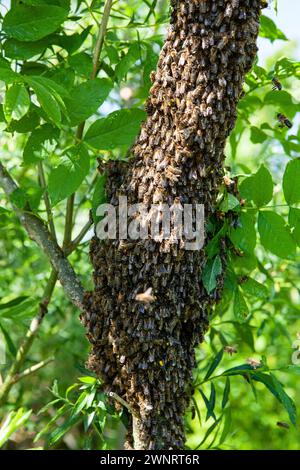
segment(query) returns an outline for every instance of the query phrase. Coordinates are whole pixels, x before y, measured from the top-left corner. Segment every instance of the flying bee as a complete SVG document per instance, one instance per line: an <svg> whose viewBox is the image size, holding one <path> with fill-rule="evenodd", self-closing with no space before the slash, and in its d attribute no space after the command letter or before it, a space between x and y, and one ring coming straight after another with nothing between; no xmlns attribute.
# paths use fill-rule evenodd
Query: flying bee
<svg viewBox="0 0 300 470"><path fill-rule="evenodd" d="M278 79L279 78L274 77L272 80L273 88L272 86L273 91L277 90L281 91L283 87L282 86L282 85Z"/></svg>
<svg viewBox="0 0 300 470"><path fill-rule="evenodd" d="M237 347L235 346L225 346L224 349L224 351L230 355L231 357L232 355L237 353Z"/></svg>
<svg viewBox="0 0 300 470"><path fill-rule="evenodd" d="M278 122L279 120L280 126L278 126L282 128L286 127L290 129L293 125L292 123L284 114L278 113L277 116Z"/></svg>
<svg viewBox="0 0 300 470"><path fill-rule="evenodd" d="M285 429L289 429L290 427L288 423L284 422L277 421L279 422L275 423L277 424L277 426Z"/></svg>
<svg viewBox="0 0 300 470"><path fill-rule="evenodd" d="M248 358L246 361L247 364L249 365L254 369L256 369L262 366L261 361L253 358Z"/></svg>

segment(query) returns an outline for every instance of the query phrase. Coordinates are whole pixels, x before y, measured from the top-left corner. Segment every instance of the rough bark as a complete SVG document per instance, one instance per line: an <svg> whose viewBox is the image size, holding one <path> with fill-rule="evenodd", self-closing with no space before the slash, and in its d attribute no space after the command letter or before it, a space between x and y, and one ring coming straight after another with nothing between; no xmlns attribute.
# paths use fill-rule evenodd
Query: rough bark
<svg viewBox="0 0 300 470"><path fill-rule="evenodd" d="M134 411L137 447L144 449L178 449L184 447L184 414L190 399L195 346L201 342L208 327L208 312L218 295L207 295L201 281L201 272L206 260L204 251L186 251L182 243L175 244L151 239L139 241L100 241L95 237L91 244L91 258L94 268L95 291L86 296L86 313L83 317L92 347L89 365L102 379L106 387L125 399ZM117 206L119 195L126 195L129 203L143 202L149 206L154 203L204 203L206 220L214 211L218 189L223 178L224 148L226 139L235 125L237 104L241 94L245 73L250 70L257 52L256 43L262 2L255 0L177 0L172 2L171 25L160 56L146 108L148 115L132 151L132 158L121 169L112 163L107 191L111 202ZM148 304L136 300L136 296L151 287L156 300ZM129 432L127 446L133 446L133 438Z"/></svg>

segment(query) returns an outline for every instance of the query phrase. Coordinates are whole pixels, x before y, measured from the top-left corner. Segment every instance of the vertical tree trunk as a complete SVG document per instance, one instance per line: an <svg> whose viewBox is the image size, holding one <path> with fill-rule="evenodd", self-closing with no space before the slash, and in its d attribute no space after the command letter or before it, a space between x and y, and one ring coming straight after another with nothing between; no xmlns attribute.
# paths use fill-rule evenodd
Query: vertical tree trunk
<svg viewBox="0 0 300 470"><path fill-rule="evenodd" d="M184 445L184 414L191 395L191 377L194 364L194 348L201 341L208 326L208 311L214 299L206 293L201 281L201 272L206 260L204 250L186 251L182 245L152 239L133 241L100 241L95 237L91 244L91 258L94 268L95 291L86 296L87 313L84 318L92 348L89 365L104 380L105 386L125 399L134 411L135 448L150 449L181 449ZM213 212L218 191L223 175L224 149L225 141L235 124L237 103L241 94L245 74L252 66L257 50L256 43L262 2L255 0L173 0L170 29L160 56L146 108L148 115L132 151L132 158L121 169L115 164L111 165L108 192L110 200L117 207L119 195L126 195L130 204L140 202L150 205L160 203L204 203L206 220ZM136 295L152 288L153 302L146 303L136 300ZM128 433L128 445L133 446L132 433Z"/></svg>

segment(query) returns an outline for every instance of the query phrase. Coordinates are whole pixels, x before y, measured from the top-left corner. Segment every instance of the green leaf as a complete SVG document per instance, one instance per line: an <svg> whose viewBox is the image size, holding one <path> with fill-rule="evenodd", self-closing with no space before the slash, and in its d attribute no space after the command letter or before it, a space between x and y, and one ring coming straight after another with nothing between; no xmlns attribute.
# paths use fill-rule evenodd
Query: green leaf
<svg viewBox="0 0 300 470"><path fill-rule="evenodd" d="M70 1L72 0L22 0L22 3L29 5L36 5L47 4L59 6L69 11L70 7Z"/></svg>
<svg viewBox="0 0 300 470"><path fill-rule="evenodd" d="M0 310L10 308L15 306L21 303L29 297L26 296L19 296L7 302L0 302Z"/></svg>
<svg viewBox="0 0 300 470"><path fill-rule="evenodd" d="M30 77L26 77L27 83L31 86L35 93L39 102L43 109L50 119L52 121L59 127L61 120L61 114L60 107L57 100L53 95L49 89L42 84L38 82L35 78Z"/></svg>
<svg viewBox="0 0 300 470"><path fill-rule="evenodd" d="M226 376L231 376L249 374L249 373L251 374L255 372L255 371L250 365L246 364L241 364L243 365L233 367L229 369L228 369L221 375Z"/></svg>
<svg viewBox="0 0 300 470"><path fill-rule="evenodd" d="M294 103L292 96L289 92L282 90L280 93L273 91L268 92L265 96L264 101L265 105L272 105L276 107L281 113L285 113L290 119L295 115L299 108L299 103Z"/></svg>
<svg viewBox="0 0 300 470"><path fill-rule="evenodd" d="M54 68L49 70L47 76L47 78L49 78L57 84L58 84L62 86L64 90L70 90L73 88L75 79L75 72L70 68L66 68L63 67L59 68ZM69 92L68 95L69 97Z"/></svg>
<svg viewBox="0 0 300 470"><path fill-rule="evenodd" d="M203 271L202 278L203 283L206 290L209 295L216 287L217 285L217 278L222 272L222 263L219 255L213 259L208 261Z"/></svg>
<svg viewBox="0 0 300 470"><path fill-rule="evenodd" d="M239 288L236 288L234 298L234 313L235 317L239 320L245 320L245 319L249 314L249 310L246 302Z"/></svg>
<svg viewBox="0 0 300 470"><path fill-rule="evenodd" d="M84 408L86 407L89 396L87 392L85 391L81 393L74 406L72 410L72 416L79 415Z"/></svg>
<svg viewBox="0 0 300 470"><path fill-rule="evenodd" d="M231 409L229 406L224 412L224 425L220 439L218 445L219 446L225 442L228 435L231 429L232 420L231 417Z"/></svg>
<svg viewBox="0 0 300 470"><path fill-rule="evenodd" d="M32 184L27 187L18 188L10 194L10 198L11 202L19 208L24 209L28 204L32 211L37 210L39 206L40 200L43 193L43 189L37 185Z"/></svg>
<svg viewBox="0 0 300 470"><path fill-rule="evenodd" d="M66 34L56 35L55 40L55 44L56 44L65 49L70 54L72 54L81 47L85 40L87 38L92 27L93 26L89 25L80 33L76 33L69 35Z"/></svg>
<svg viewBox="0 0 300 470"><path fill-rule="evenodd" d="M266 205L272 199L273 193L273 184L272 177L270 173L264 165L261 165L257 173L243 180L242 184L240 186L240 193L243 199L251 200L259 207Z"/></svg>
<svg viewBox="0 0 300 470"><path fill-rule="evenodd" d="M51 170L48 182L48 190L53 205L70 196L76 191L88 173L89 169L89 155L84 145L80 144L69 148L61 159L59 166Z"/></svg>
<svg viewBox="0 0 300 470"><path fill-rule="evenodd" d="M124 56L118 63L115 69L115 73L116 77L119 82L122 80L129 70L135 63L139 58L140 54L139 42L134 42L129 48L127 53Z"/></svg>
<svg viewBox="0 0 300 470"><path fill-rule="evenodd" d="M38 303L37 299L31 298L26 298L26 299L17 305L9 307L2 309L0 313L0 317L4 318L13 319L14 321L29 317L31 316L33 312L37 307Z"/></svg>
<svg viewBox="0 0 300 470"><path fill-rule="evenodd" d="M238 199L233 195L229 193L226 193L225 196L220 205L220 211L225 212L231 211L241 207Z"/></svg>
<svg viewBox="0 0 300 470"><path fill-rule="evenodd" d="M278 214L272 211L260 211L258 219L258 229L260 236L261 242L264 248L281 258L292 258L295 256L296 248L296 244L290 233L289 229L286 227L285 220Z"/></svg>
<svg viewBox="0 0 300 470"><path fill-rule="evenodd" d="M7 12L4 18L2 26L3 30L9 38L13 38L22 41L35 41L43 38L44 37L57 30L60 25L66 20L68 13L64 8L52 5L40 5L36 6L22 5L17 5Z"/></svg>
<svg viewBox="0 0 300 470"><path fill-rule="evenodd" d="M209 378L218 366L222 359L223 355L223 347L217 354L213 360L204 378L204 383Z"/></svg>
<svg viewBox="0 0 300 470"><path fill-rule="evenodd" d="M11 411L3 420L1 424L0 431L0 447L2 447L5 443L15 431L22 427L29 418L33 410L26 411L24 408L20 408L16 411Z"/></svg>
<svg viewBox="0 0 300 470"><path fill-rule="evenodd" d="M229 237L233 244L238 248L243 251L247 253L252 253L255 247L256 243L255 217L255 216L248 212L241 212L239 219L239 227L236 228L230 227Z"/></svg>
<svg viewBox="0 0 300 470"><path fill-rule="evenodd" d="M35 442L39 440L51 427L57 420L65 414L66 414L69 409L69 404L66 403L58 409L53 417L47 423L37 435L35 436L34 441ZM53 388L51 391L56 397L57 394L53 392ZM57 400L60 401L61 401L61 399Z"/></svg>
<svg viewBox="0 0 300 470"><path fill-rule="evenodd" d="M219 424L221 420L221 417L220 417L209 427L205 434L204 438L202 440L197 446L195 450L199 449L206 441L209 436L211 435L214 430Z"/></svg>
<svg viewBox="0 0 300 470"><path fill-rule="evenodd" d="M290 208L289 215L289 224L293 230L292 235L298 246L300 246L300 209L294 208Z"/></svg>
<svg viewBox="0 0 300 470"><path fill-rule="evenodd" d="M279 29L277 27L273 20L271 18L264 16L266 15L261 15L260 18L260 36L263 37L268 38L273 43L276 39L281 40L287 41L287 39L283 32Z"/></svg>
<svg viewBox="0 0 300 470"><path fill-rule="evenodd" d="M289 161L286 167L283 178L283 190L285 199L289 205L292 205L300 202L300 183L299 185L300 177L300 158Z"/></svg>
<svg viewBox="0 0 300 470"><path fill-rule="evenodd" d="M216 417L214 412L215 400L215 388L212 382L211 383L211 389L210 398L208 399L200 387L199 390L200 394L201 392L202 397L207 409L207 411L206 422L211 416L215 421L216 419Z"/></svg>
<svg viewBox="0 0 300 470"><path fill-rule="evenodd" d="M96 384L97 380L95 377L87 376L83 376L85 377L79 377L78 379L80 382L93 385Z"/></svg>
<svg viewBox="0 0 300 470"><path fill-rule="evenodd" d="M222 409L224 409L225 408L227 403L228 403L230 392L230 381L229 377L226 377L226 381L225 385L224 390L222 401Z"/></svg>
<svg viewBox="0 0 300 470"><path fill-rule="evenodd" d="M90 78L93 69L93 65L92 58L91 56L84 52L80 52L80 53L70 56L68 61L70 65L77 73L79 75L88 79Z"/></svg>
<svg viewBox="0 0 300 470"><path fill-rule="evenodd" d="M242 341L244 343L248 345L253 352L254 350L254 339L252 331L252 327L247 322L243 323L235 322L233 323L238 335Z"/></svg>
<svg viewBox="0 0 300 470"><path fill-rule="evenodd" d="M111 65L116 64L119 62L119 56L117 48L112 45L107 45L106 43L105 48L105 50L109 59Z"/></svg>
<svg viewBox="0 0 300 470"><path fill-rule="evenodd" d="M156 69L158 58L158 54L154 52L152 46L148 44L146 44L147 50L146 58L144 63L143 78L144 84L147 90L151 87L152 83L150 77L150 73L154 70Z"/></svg>
<svg viewBox="0 0 300 470"><path fill-rule="evenodd" d="M59 425L50 433L49 438L49 445L51 446L55 444L57 442L73 427L81 420L81 416L77 415L72 416L66 420L63 424L64 425Z"/></svg>
<svg viewBox="0 0 300 470"><path fill-rule="evenodd" d="M103 174L98 177L98 178L94 191L92 199L92 216L95 223L96 223L98 218L99 218L96 214L97 209L99 205L107 201L105 188L106 188L107 175Z"/></svg>
<svg viewBox="0 0 300 470"><path fill-rule="evenodd" d="M112 88L112 82L107 79L96 78L95 80L90 80L79 85L71 90L70 97L66 102L69 117L73 126L82 122L95 113L108 96Z"/></svg>
<svg viewBox="0 0 300 470"><path fill-rule="evenodd" d="M260 144L264 142L264 141L268 139L268 135L260 129L254 126L252 126L251 129L251 141L256 144Z"/></svg>
<svg viewBox="0 0 300 470"><path fill-rule="evenodd" d="M9 39L4 42L3 47L6 57L13 59L23 60L27 60L35 56L43 53L49 44L51 44L51 35L49 38L45 38L39 41L19 41L15 39Z"/></svg>
<svg viewBox="0 0 300 470"><path fill-rule="evenodd" d="M0 81L4 81L6 84L10 84L20 79L20 75L12 70L8 61L1 57L0 58Z"/></svg>
<svg viewBox="0 0 300 470"><path fill-rule="evenodd" d="M273 373L270 373L271 378L276 391L278 394L280 400L287 411L292 424L296 426L296 409L295 405L293 401L285 391L282 385Z"/></svg>
<svg viewBox="0 0 300 470"><path fill-rule="evenodd" d="M8 332L0 322L0 328L1 330L7 345L8 351L10 352L11 356L15 358L17 351L15 346Z"/></svg>
<svg viewBox="0 0 300 470"><path fill-rule="evenodd" d="M6 119L9 123L12 119L19 120L28 112L30 104L30 99L27 90L23 84L14 84L6 92L4 104L3 108Z"/></svg>
<svg viewBox="0 0 300 470"><path fill-rule="evenodd" d="M53 95L62 107L64 107L64 102L63 104L62 98L69 98L70 96L69 92L66 88L66 87L62 85L62 80L57 80L43 76L33 75L30 77L30 81L33 82L37 83L48 89L49 92L53 94ZM68 71L63 72L66 74L67 72ZM27 77L24 79L28 80Z"/></svg>
<svg viewBox="0 0 300 470"><path fill-rule="evenodd" d="M23 155L24 163L27 165L35 163L44 159L50 155L56 147L58 142L60 132L57 128L47 123L34 130L29 137L24 148Z"/></svg>
<svg viewBox="0 0 300 470"><path fill-rule="evenodd" d="M6 129L7 132L12 132L12 133L16 132L21 133L27 133L34 130L39 124L40 120L40 118L36 111L29 111L24 117L17 121L13 120L10 122Z"/></svg>
<svg viewBox="0 0 300 470"><path fill-rule="evenodd" d="M85 136L85 139L88 144L98 149L105 150L111 150L122 145L131 145L140 128L141 121L145 118L146 114L145 112L137 108L133 108L129 109L124 109L113 112L106 117L98 120L90 126Z"/></svg>
<svg viewBox="0 0 300 470"><path fill-rule="evenodd" d="M249 278L245 281L240 283L240 286L245 293L246 294L262 300L266 299L269 295L268 288L264 285L251 278Z"/></svg>
<svg viewBox="0 0 300 470"><path fill-rule="evenodd" d="M300 375L300 366L296 365L290 365L287 367L287 371L297 375Z"/></svg>
<svg viewBox="0 0 300 470"><path fill-rule="evenodd" d="M293 401L287 394L284 389L282 385L278 380L273 373L268 374L261 372L256 372L252 375L252 379L257 381L263 383L279 402L284 406L288 413L291 421L296 426L296 409L295 405Z"/></svg>

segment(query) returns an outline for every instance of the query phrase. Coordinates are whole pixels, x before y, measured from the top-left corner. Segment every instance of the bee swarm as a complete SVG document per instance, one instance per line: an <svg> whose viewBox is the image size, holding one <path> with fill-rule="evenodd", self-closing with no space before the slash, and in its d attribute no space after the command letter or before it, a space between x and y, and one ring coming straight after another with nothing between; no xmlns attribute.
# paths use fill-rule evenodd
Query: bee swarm
<svg viewBox="0 0 300 470"><path fill-rule="evenodd" d="M208 327L208 313L211 306L218 298L222 285L221 275L217 292L208 296L201 282L201 271L206 262L204 251L187 251L180 245L151 239L134 241L107 240L101 241L94 237L91 243L90 253L94 271L94 291L86 295L86 313L82 315L92 347L89 365L102 379L106 388L122 397L140 418L139 437L143 449L180 449L184 447L184 415L192 392L190 384L195 363L194 347L201 342ZM160 202L171 205L175 202L204 204L206 218L213 212L219 187L223 179L224 148L226 139L235 125L237 104L241 94L245 73L251 69L257 50L256 42L259 28L259 15L263 2L256 0L172 0L171 26L161 52L156 72L151 74L152 86L146 108L148 116L132 150L132 158L120 169L118 163L111 163L107 191L111 203L117 205L119 195L126 195L130 204L141 202L149 205ZM129 431L127 447L134 445ZM146 302L143 293L148 294L151 301Z"/></svg>

